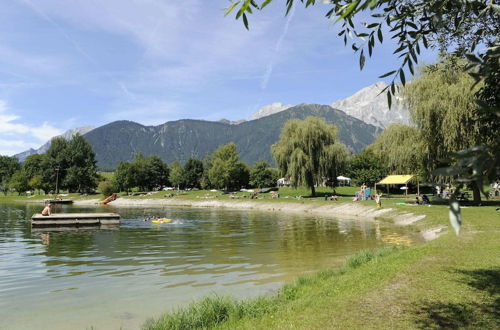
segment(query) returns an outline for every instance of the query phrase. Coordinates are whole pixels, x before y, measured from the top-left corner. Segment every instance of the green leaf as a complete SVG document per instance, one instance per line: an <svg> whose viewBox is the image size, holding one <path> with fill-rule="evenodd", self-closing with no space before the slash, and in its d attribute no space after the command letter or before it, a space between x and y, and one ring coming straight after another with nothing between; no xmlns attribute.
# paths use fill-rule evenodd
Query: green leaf
<svg viewBox="0 0 500 330"><path fill-rule="evenodd" d="M389 109L391 109L392 101L392 95L390 91L387 92L387 97L388 105Z"/></svg>
<svg viewBox="0 0 500 330"><path fill-rule="evenodd" d="M377 32L378 34L378 38L381 44L383 41L383 37L382 30L379 28Z"/></svg>
<svg viewBox="0 0 500 330"><path fill-rule="evenodd" d="M288 15L293 6L293 0L287 0L287 5L286 14L284 15Z"/></svg>
<svg viewBox="0 0 500 330"><path fill-rule="evenodd" d="M339 18L338 20L344 19L348 17L350 17L351 14L354 13L355 9L356 9L360 2L360 0L356 0L356 1L351 2L345 9L338 13L340 17Z"/></svg>
<svg viewBox="0 0 500 330"><path fill-rule="evenodd" d="M246 14L243 14L242 16L244 25L247 30L249 30L247 17Z"/></svg>
<svg viewBox="0 0 500 330"><path fill-rule="evenodd" d="M408 45L404 44L402 45L396 49L393 53L394 54L398 53L399 52L400 52L406 48L408 47L406 46Z"/></svg>
<svg viewBox="0 0 500 330"><path fill-rule="evenodd" d="M234 3L228 8L227 8L224 16L226 16L231 13L234 9L240 2L241 1L238 1Z"/></svg>
<svg viewBox="0 0 500 330"><path fill-rule="evenodd" d="M363 69L365 63L365 59L364 52L362 49L359 60L360 70L364 70Z"/></svg>
<svg viewBox="0 0 500 330"><path fill-rule="evenodd" d="M368 24L367 23L366 28L371 29L372 29L380 25L379 23L370 23L372 24Z"/></svg>
<svg viewBox="0 0 500 330"><path fill-rule="evenodd" d="M478 65L482 61L473 54L465 54L466 58L470 61L474 63L478 63Z"/></svg>
<svg viewBox="0 0 500 330"><path fill-rule="evenodd" d="M418 27L413 23L409 21L407 21L406 24L413 28L413 29L418 30Z"/></svg>
<svg viewBox="0 0 500 330"><path fill-rule="evenodd" d="M269 3L271 3L272 0L265 0L262 4L260 8L261 9L265 8Z"/></svg>
<svg viewBox="0 0 500 330"><path fill-rule="evenodd" d="M399 72L400 79L403 86L405 85L405 79L404 70L402 69L400 69Z"/></svg>
<svg viewBox="0 0 500 330"><path fill-rule="evenodd" d="M417 56L416 56L414 48L410 48L409 51L410 49L410 54L414 62L417 63L418 61Z"/></svg>
<svg viewBox="0 0 500 330"><path fill-rule="evenodd" d="M241 7L240 8L236 17L237 19L241 16L244 15L245 12L251 3L251 0L245 0Z"/></svg>
<svg viewBox="0 0 500 330"><path fill-rule="evenodd" d="M398 70L394 70L389 72L388 72L378 77L379 78L384 78L393 74Z"/></svg>
<svg viewBox="0 0 500 330"><path fill-rule="evenodd" d="M423 35L422 38L423 44L426 49L428 48L428 45L426 37Z"/></svg>
<svg viewBox="0 0 500 330"><path fill-rule="evenodd" d="M413 64L411 60L409 60L408 63L408 67L410 71L411 74L414 75L414 71Z"/></svg>

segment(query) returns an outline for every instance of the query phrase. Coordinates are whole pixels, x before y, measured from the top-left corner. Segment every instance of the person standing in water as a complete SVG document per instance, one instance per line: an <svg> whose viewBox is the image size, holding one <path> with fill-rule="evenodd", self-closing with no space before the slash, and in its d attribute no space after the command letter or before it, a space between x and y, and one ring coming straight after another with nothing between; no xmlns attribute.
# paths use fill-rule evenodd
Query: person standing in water
<svg viewBox="0 0 500 330"><path fill-rule="evenodd" d="M380 209L381 207L381 198L382 194L377 192L375 196L375 200L377 205L377 208Z"/></svg>

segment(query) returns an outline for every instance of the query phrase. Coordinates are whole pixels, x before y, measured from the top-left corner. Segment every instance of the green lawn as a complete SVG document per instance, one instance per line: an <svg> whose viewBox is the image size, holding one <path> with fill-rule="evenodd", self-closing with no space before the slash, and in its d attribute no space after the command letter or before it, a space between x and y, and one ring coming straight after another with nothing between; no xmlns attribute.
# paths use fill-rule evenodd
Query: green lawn
<svg viewBox="0 0 500 330"><path fill-rule="evenodd" d="M219 327L227 329L274 329L279 328L320 329L328 328L349 329L379 329L440 329L444 328L491 329L500 328L500 211L496 211L495 206L463 208L464 223L461 234L457 237L449 228L441 238L420 246L361 253L351 258L343 268L320 271L316 275L300 278L293 284L286 285L275 295L237 302L231 299L220 297L210 297L174 314L166 315L158 320L150 320L145 327L149 329L186 329ZM426 218L414 226L421 229L448 224L446 206L435 205L431 207L394 205L397 210L425 214Z"/></svg>
<svg viewBox="0 0 500 330"><path fill-rule="evenodd" d="M0 202L41 202L47 199L56 197L55 193L51 195L40 193L42 194L24 195L20 195L16 193L9 193L7 194L0 194ZM65 196L60 196L63 198L69 198L74 200L91 199L103 199L103 196L100 194L88 194L70 193ZM67 193L62 191L60 193L65 195Z"/></svg>
<svg viewBox="0 0 500 330"><path fill-rule="evenodd" d="M110 180L114 178L114 172L98 172L98 175L102 177L102 178L106 180Z"/></svg>

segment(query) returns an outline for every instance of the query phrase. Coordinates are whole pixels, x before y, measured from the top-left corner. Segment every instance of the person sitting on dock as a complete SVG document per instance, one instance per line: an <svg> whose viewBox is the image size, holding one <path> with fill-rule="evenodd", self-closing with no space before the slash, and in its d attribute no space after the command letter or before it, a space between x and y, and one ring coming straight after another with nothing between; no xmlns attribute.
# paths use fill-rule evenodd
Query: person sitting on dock
<svg viewBox="0 0 500 330"><path fill-rule="evenodd" d="M45 207L42 211L41 214L44 216L50 216L51 214L51 204L49 203L47 203Z"/></svg>

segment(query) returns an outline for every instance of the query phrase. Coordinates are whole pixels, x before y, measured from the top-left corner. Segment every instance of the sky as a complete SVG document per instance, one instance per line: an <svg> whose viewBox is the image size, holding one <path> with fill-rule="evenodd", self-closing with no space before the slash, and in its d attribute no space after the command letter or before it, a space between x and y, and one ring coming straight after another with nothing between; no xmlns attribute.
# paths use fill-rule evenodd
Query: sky
<svg viewBox="0 0 500 330"><path fill-rule="evenodd" d="M378 76L398 67L399 61L392 53L394 46L387 42L375 49L374 57L368 59L363 72L359 69L358 56L337 37L339 27L324 17L329 6L320 4L307 9L299 4L285 17L284 1L275 1L263 11L250 16L250 31L245 30L242 22L224 14L230 2L223 0L1 0L0 5L0 155L12 155L31 148L38 148L52 137L72 128L84 126L100 126L116 120L130 120L146 125L156 125L178 119L229 120L250 119L260 108L275 103L290 105L305 103L330 104L380 80Z"/></svg>

